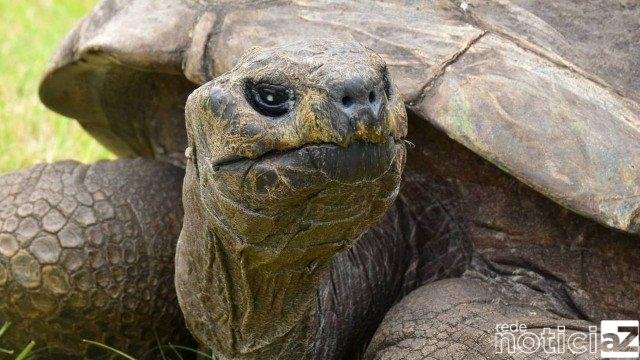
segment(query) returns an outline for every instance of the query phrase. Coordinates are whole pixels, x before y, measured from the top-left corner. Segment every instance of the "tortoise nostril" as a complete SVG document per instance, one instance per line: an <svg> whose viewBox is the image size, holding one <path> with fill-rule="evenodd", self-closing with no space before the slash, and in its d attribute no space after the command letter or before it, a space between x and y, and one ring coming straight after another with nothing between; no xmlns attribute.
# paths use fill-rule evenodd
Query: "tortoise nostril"
<svg viewBox="0 0 640 360"><path fill-rule="evenodd" d="M349 107L354 104L354 99L352 97L348 96L344 96L341 101L342 101L342 103L345 107Z"/></svg>
<svg viewBox="0 0 640 360"><path fill-rule="evenodd" d="M372 103L376 101L376 95L374 91L371 91L369 94L369 102Z"/></svg>

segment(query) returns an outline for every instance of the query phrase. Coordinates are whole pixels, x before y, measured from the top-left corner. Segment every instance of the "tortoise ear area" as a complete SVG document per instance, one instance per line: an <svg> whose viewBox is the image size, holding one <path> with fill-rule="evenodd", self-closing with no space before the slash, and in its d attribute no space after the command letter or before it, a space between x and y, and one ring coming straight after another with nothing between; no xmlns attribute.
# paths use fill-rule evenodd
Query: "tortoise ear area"
<svg viewBox="0 0 640 360"><path fill-rule="evenodd" d="M190 163L193 165L195 172L196 178L200 178L199 165L198 167L197 151L195 145L190 142L188 146L185 150L184 156L185 156L187 163L187 167Z"/></svg>

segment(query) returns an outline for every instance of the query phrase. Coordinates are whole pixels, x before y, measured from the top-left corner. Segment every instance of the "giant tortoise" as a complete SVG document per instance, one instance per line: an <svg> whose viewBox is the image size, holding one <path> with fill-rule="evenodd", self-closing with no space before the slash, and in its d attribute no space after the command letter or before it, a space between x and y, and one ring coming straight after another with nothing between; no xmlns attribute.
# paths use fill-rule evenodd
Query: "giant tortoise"
<svg viewBox="0 0 640 360"><path fill-rule="evenodd" d="M70 355L89 356L80 338L97 338L139 356L156 339L185 339L172 285L174 247L184 209L184 220L175 253L175 289L187 327L201 345L224 359L375 358L388 359L511 358L495 346L496 325L526 325L535 335L554 328L583 346L604 319L640 318L640 163L640 5L634 1L538 1L530 0L444 1L320 1L104 0L71 31L47 68L39 93L46 106L75 120L104 145L125 159L88 165L66 162L37 166L0 177L0 295L0 319L11 319L20 330L7 339L15 345L32 338ZM517 358L598 358L596 352L549 353L546 348L528 349ZM566 349L565 338L556 338L555 349Z"/></svg>

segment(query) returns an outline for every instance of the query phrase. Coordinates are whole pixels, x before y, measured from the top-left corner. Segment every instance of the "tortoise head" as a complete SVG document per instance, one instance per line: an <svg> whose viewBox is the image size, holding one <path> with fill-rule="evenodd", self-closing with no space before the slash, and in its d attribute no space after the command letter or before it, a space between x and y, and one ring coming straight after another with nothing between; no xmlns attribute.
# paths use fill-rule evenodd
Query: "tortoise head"
<svg viewBox="0 0 640 360"><path fill-rule="evenodd" d="M194 166L202 204L211 221L221 223L239 239L244 239L238 246L253 243L282 250L284 244L275 242L276 234L286 232L294 237L286 242L293 248L304 246L317 246L316 251L289 257L289 261L323 258L346 246L384 213L397 194L405 153L403 141L407 128L406 111L397 91L390 81L385 64L379 56L357 43L332 40L318 40L296 43L269 49L252 49L242 57L234 69L197 89L189 98L186 109L186 122L189 141L189 166Z"/></svg>
<svg viewBox="0 0 640 360"><path fill-rule="evenodd" d="M188 137L187 166L183 190L185 218L176 253L176 288L181 307L190 330L201 342L230 358L251 356L268 358L293 343L306 344L313 338L313 308L315 293L325 275L332 255L350 246L364 231L381 217L397 196L405 156L404 137L407 127L406 112L395 87L390 83L384 63L378 56L358 44L327 40L319 40L248 52L231 71L197 89L189 98L186 108L186 125Z"/></svg>

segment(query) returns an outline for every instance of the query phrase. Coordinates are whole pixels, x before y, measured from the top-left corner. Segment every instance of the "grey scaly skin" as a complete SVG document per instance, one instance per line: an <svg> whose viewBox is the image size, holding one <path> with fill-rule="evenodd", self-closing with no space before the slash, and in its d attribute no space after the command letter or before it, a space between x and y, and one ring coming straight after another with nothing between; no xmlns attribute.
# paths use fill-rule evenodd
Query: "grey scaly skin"
<svg viewBox="0 0 640 360"><path fill-rule="evenodd" d="M82 341L86 339L100 342L140 357L159 343L192 344L177 304L173 281L173 253L182 222L182 209L179 205L183 170L168 164L148 159L124 159L87 165L72 161L39 165L0 176L0 323L11 322L9 329L0 339L0 347L19 351L30 341L35 341L38 359L98 358L109 354Z"/></svg>

